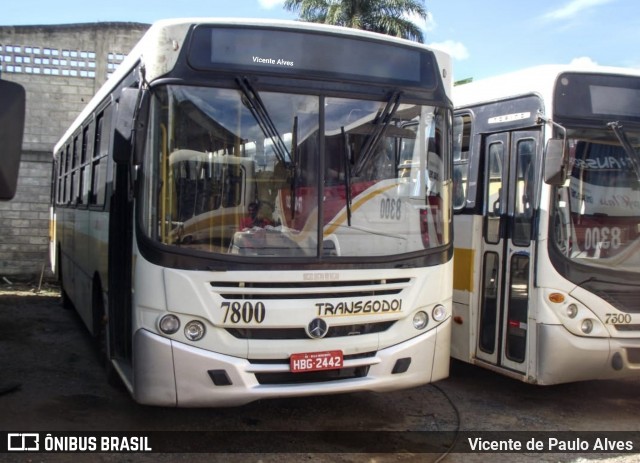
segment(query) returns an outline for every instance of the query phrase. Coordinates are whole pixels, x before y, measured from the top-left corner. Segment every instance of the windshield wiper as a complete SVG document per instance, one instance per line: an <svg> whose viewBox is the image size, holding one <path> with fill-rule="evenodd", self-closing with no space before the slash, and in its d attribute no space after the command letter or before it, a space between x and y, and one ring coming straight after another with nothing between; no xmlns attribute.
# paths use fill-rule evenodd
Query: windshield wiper
<svg viewBox="0 0 640 463"><path fill-rule="evenodd" d="M252 86L246 77L237 77L236 81L246 100L248 108L257 122L265 136L272 140L274 151L277 158L281 162L287 167L291 167L291 155L267 110L258 92Z"/></svg>
<svg viewBox="0 0 640 463"><path fill-rule="evenodd" d="M293 125L292 130L292 135L290 159L292 164L290 169L291 173L290 186L290 201L291 215L292 221L295 217L295 205L296 201L295 194L297 186L297 179L298 175L297 168L297 161L298 153L297 155L298 135L297 137L298 129L298 116L295 116Z"/></svg>
<svg viewBox="0 0 640 463"><path fill-rule="evenodd" d="M264 104L259 94L252 86L247 77L237 77L236 81L246 101L248 108L257 122L266 138L271 139L274 152L278 160L286 167L289 172L290 180L290 197L291 219L295 218L295 189L297 185L296 158L298 120L295 116L292 137L292 152L290 152L277 129Z"/></svg>
<svg viewBox="0 0 640 463"><path fill-rule="evenodd" d="M347 135L343 126L341 129L343 145L344 173L345 199L346 210L347 214L347 223L350 228L351 225L351 204L352 200L351 183L351 160L350 151L348 143Z"/></svg>
<svg viewBox="0 0 640 463"><path fill-rule="evenodd" d="M373 122L375 125L374 129L367 139L361 151L361 155L356 166L355 171L356 176L360 174L360 170L367 164L377 147L399 106L402 93L401 91L394 91L388 100L382 112L377 116Z"/></svg>
<svg viewBox="0 0 640 463"><path fill-rule="evenodd" d="M607 123L607 126L610 127L618 139L625 151L631 162L637 177L640 182L640 154L636 152L631 144L628 139L622 125L617 121Z"/></svg>

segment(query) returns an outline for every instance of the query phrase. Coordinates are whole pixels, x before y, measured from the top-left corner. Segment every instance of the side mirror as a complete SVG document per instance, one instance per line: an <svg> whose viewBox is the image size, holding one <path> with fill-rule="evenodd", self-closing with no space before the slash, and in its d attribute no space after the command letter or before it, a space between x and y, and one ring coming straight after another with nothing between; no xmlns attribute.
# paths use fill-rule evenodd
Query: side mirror
<svg viewBox="0 0 640 463"><path fill-rule="evenodd" d="M145 145L146 137L146 127L149 103L149 92L146 90L141 90L137 88L124 88L120 96L117 101L117 112L115 126L114 157L115 162L121 164L131 163L140 164Z"/></svg>
<svg viewBox="0 0 640 463"><path fill-rule="evenodd" d="M118 164L125 164L131 162L133 132L133 127L136 104L138 97L138 88L124 88L116 102L116 115L113 152L114 161Z"/></svg>
<svg viewBox="0 0 640 463"><path fill-rule="evenodd" d="M553 138L548 140L545 150L544 165L544 182L550 185L559 186L564 184L567 177L566 152L566 144L564 139Z"/></svg>
<svg viewBox="0 0 640 463"><path fill-rule="evenodd" d="M134 137L134 160L133 158L134 165L139 165L142 163L147 137L147 130L150 102L150 92L146 89L141 91L141 93L135 118Z"/></svg>
<svg viewBox="0 0 640 463"><path fill-rule="evenodd" d="M25 91L22 86L14 82L0 80L0 200L9 200L14 197L16 189L21 156L25 115Z"/></svg>

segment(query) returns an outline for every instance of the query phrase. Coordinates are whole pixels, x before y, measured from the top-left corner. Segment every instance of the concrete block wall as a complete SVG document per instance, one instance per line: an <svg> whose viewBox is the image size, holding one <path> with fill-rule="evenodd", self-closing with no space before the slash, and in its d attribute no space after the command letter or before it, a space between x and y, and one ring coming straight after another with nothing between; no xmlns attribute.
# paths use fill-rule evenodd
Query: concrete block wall
<svg viewBox="0 0 640 463"><path fill-rule="evenodd" d="M49 153L22 153L20 173L16 195L12 201L0 202L0 275L15 275L27 277L32 277L48 268L47 257L49 230L49 196L51 171L51 157Z"/></svg>
<svg viewBox="0 0 640 463"><path fill-rule="evenodd" d="M39 277L44 268L45 276L51 276L48 267L49 208L52 154L55 144L91 98L144 33L150 25L135 23L93 23L47 26L0 26L0 78L20 83L26 89L26 113L22 155L16 195L12 201L0 202L0 275L27 278Z"/></svg>

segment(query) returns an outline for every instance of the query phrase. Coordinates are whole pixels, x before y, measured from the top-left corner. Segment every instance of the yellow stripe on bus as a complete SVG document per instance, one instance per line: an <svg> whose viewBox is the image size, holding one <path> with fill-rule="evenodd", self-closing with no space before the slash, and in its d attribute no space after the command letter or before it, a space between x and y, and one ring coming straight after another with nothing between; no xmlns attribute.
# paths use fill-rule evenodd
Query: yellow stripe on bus
<svg viewBox="0 0 640 463"><path fill-rule="evenodd" d="M386 191L396 187L399 184L393 184L382 188L377 189L360 198L352 205L351 210L353 212L357 211L362 205L372 198L385 192ZM347 215L346 211L338 216L336 220L329 224L327 229L325 230L324 235L325 236L332 234L340 226L347 220Z"/></svg>
<svg viewBox="0 0 640 463"><path fill-rule="evenodd" d="M454 290L473 292L474 260L474 249L458 248L454 248L453 274L453 286Z"/></svg>

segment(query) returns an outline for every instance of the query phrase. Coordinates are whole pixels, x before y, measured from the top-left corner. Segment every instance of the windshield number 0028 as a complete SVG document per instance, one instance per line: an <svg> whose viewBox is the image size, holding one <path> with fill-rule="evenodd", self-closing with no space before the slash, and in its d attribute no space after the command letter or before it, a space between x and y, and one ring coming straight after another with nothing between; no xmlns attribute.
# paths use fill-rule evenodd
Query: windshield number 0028
<svg viewBox="0 0 640 463"><path fill-rule="evenodd" d="M380 205L380 217L384 219L401 220L401 206L402 204L400 199L382 198Z"/></svg>
<svg viewBox="0 0 640 463"><path fill-rule="evenodd" d="M258 302L254 304L248 301L241 302L224 302L220 305L225 311L223 323L227 323L228 321L234 324L243 323L248 324L254 322L259 324L264 321L266 314L266 309L264 303Z"/></svg>

